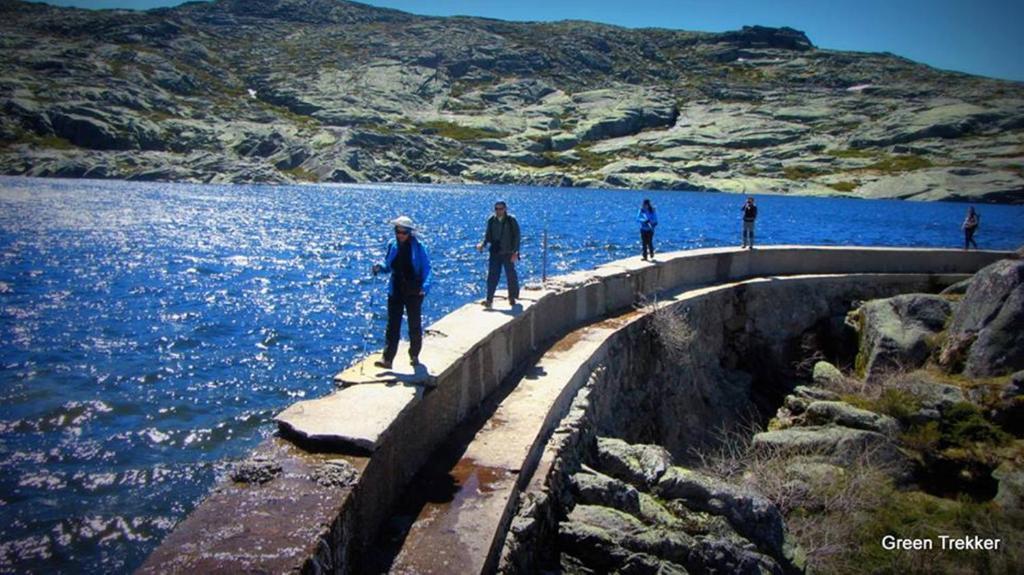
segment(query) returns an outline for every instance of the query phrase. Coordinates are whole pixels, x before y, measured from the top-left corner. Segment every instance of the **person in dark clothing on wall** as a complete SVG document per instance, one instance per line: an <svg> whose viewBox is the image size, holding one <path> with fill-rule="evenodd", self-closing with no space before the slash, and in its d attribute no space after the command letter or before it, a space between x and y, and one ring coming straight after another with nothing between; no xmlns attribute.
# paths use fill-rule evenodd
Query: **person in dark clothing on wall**
<svg viewBox="0 0 1024 575"><path fill-rule="evenodd" d="M742 236L742 248L746 248L753 249L754 245L754 235L755 221L757 217L757 208L752 197L748 197L743 207L741 208L742 212L743 227Z"/></svg>
<svg viewBox="0 0 1024 575"><path fill-rule="evenodd" d="M487 219L484 240L477 245L478 252L483 250L485 246L489 246L489 262L487 284L487 294L484 304L488 309L492 306L495 293L503 267L508 287L508 298L510 306L515 306L519 295L518 278L515 265L519 258L520 240L520 230L519 225L515 217L508 213L507 204L503 201L497 201L494 206L494 214Z"/></svg>
<svg viewBox="0 0 1024 575"><path fill-rule="evenodd" d="M408 216L401 216L390 222L394 227L395 239L388 244L384 263L373 265L374 275L388 269L391 274L388 289L388 320L386 334L386 346L381 360L375 362L376 366L390 369L397 351L400 335L403 312L408 316L409 349L410 365L419 365L419 356L422 346L422 331L421 314L424 297L429 293L431 282L431 270L429 257L426 250L415 234L416 229L413 221Z"/></svg>
<svg viewBox="0 0 1024 575"><path fill-rule="evenodd" d="M975 211L974 207L969 207L968 211L962 226L965 236L964 250L968 250L972 244L976 250L978 246L974 239L974 235L980 223L980 215Z"/></svg>
<svg viewBox="0 0 1024 575"><path fill-rule="evenodd" d="M649 257L653 259L654 255L653 237L655 229L658 223L657 214L649 199L644 199L641 207L638 212L637 220L640 224L640 232L642 244L642 257L645 261Z"/></svg>

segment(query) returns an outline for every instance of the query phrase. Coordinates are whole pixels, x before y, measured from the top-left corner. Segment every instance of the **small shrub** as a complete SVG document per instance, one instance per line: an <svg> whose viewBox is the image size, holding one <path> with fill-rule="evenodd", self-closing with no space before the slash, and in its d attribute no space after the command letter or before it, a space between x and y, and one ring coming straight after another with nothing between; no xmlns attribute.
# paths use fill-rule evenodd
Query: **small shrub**
<svg viewBox="0 0 1024 575"><path fill-rule="evenodd" d="M907 421L919 411L921 407L921 401L911 393L898 389L886 388L875 402L872 410L895 418L901 421Z"/></svg>
<svg viewBox="0 0 1024 575"><path fill-rule="evenodd" d="M938 422L929 422L923 425L915 426L900 435L900 439L901 443L912 449L923 452L930 452L938 449L941 438L941 432Z"/></svg>
<svg viewBox="0 0 1024 575"><path fill-rule="evenodd" d="M837 182L828 184L829 187L837 191L847 193L854 191L859 185L857 182L846 181Z"/></svg>
<svg viewBox="0 0 1024 575"><path fill-rule="evenodd" d="M943 415L941 426L942 434L942 442L944 447L968 447L976 443L990 444L996 446L1005 445L1012 441L1011 436L985 419L979 409L973 404L966 402L959 402L950 407Z"/></svg>
<svg viewBox="0 0 1024 575"><path fill-rule="evenodd" d="M663 349L665 359L672 364L682 364L689 360L691 346L697 335L692 327L686 310L681 306L672 306L660 304L656 301L648 306L651 310L650 317L651 327Z"/></svg>
<svg viewBox="0 0 1024 575"><path fill-rule="evenodd" d="M909 419L920 409L920 401L912 394L903 390L886 386L886 384L870 384L851 378L832 390L841 394L841 399L847 403L859 408L894 417L902 421Z"/></svg>

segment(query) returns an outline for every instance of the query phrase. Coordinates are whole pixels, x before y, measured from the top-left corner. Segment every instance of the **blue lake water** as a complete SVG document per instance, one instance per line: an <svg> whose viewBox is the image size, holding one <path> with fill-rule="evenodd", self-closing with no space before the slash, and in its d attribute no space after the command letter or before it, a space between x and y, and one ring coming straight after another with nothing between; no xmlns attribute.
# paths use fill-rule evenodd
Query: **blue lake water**
<svg viewBox="0 0 1024 575"><path fill-rule="evenodd" d="M368 275L391 232L385 222L404 213L419 222L434 265L435 285L423 308L426 324L482 295L486 256L473 250L494 200L504 198L520 221L524 237L520 275L528 285L541 279L541 230L548 228L550 276L640 253L635 213L643 197L651 197L662 220L654 241L660 252L739 243L741 196L709 193L617 191L485 186L360 185L340 186L224 186L0 178L0 572L123 572L135 569L168 531L194 507L230 463L274 431L271 416L292 402L329 393L332 374L383 343L385 283ZM880 245L961 247L962 204L758 196L757 240L762 244ZM1013 249L1024 243L1024 206L985 206L977 239L982 248Z"/></svg>

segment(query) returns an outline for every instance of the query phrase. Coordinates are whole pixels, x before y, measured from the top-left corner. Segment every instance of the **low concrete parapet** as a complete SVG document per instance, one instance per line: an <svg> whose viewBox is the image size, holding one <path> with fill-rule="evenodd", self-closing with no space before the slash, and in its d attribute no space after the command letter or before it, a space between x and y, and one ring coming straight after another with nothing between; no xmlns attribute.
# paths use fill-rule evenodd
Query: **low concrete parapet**
<svg viewBox="0 0 1024 575"><path fill-rule="evenodd" d="M320 528L280 535L276 541L260 541L261 549L242 562L247 542L239 538L230 553L206 522L211 520L205 509L214 503L228 508L224 493L244 494L247 507L253 507L258 489L272 496L275 479L256 487L222 486L173 532L139 571L144 572L187 572L202 564L204 572L231 572L249 570L321 572L350 572L355 555L369 543L409 480L455 427L478 408L499 384L555 339L581 325L629 308L640 300L688 287L730 282L754 277L804 274L873 273L967 274L1009 254L1001 252L891 248L846 248L783 246L752 250L717 248L664 254L653 264L633 257L550 280L545 289L524 292L520 304L513 309L498 302L492 311L473 303L457 309L428 328L419 366L383 371L372 365L375 357L365 358L335 377L341 388L326 397L297 403L276 416L283 436L312 452L332 458L344 454L356 461L360 474L356 483L334 488L327 516L317 519ZM261 516L224 518L244 525L251 521L275 522L274 514L289 515L287 506L259 505ZM287 570L273 547L300 550L289 555L294 562ZM260 563L258 556L278 557L273 563ZM215 559L205 548L221 549ZM271 438L268 443L279 444L282 438Z"/></svg>

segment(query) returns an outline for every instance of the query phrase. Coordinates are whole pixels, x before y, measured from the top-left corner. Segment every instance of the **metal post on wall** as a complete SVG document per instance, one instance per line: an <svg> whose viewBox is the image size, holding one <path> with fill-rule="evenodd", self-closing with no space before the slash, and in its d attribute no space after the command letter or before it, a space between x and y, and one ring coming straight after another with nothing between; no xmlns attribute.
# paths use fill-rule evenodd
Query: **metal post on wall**
<svg viewBox="0 0 1024 575"><path fill-rule="evenodd" d="M548 222L547 213L545 213L545 220L542 238L542 287L546 287L547 256L548 240Z"/></svg>

